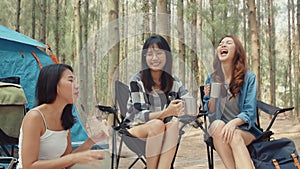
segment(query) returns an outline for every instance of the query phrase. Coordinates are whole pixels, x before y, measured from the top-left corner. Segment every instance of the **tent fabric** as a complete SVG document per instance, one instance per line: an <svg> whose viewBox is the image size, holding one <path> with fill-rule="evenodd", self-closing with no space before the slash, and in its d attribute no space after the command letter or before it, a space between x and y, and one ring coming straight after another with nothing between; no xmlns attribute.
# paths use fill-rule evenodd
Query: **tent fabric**
<svg viewBox="0 0 300 169"><path fill-rule="evenodd" d="M46 48L46 45L35 40L18 32L10 30L10 29L5 27L1 25L0 26L0 38L3 39L21 43L33 46L37 46L39 47Z"/></svg>
<svg viewBox="0 0 300 169"><path fill-rule="evenodd" d="M73 107L73 115L75 118L76 122L73 126L70 131L71 131L71 134L72 142L78 142L85 141L88 137L88 136L81 119L74 105Z"/></svg>
<svg viewBox="0 0 300 169"><path fill-rule="evenodd" d="M32 54L32 52L36 53L42 65L45 66L53 63L52 59L45 53L34 46L29 45L21 43L6 40L0 38L0 55L1 59L0 66L0 78L3 78L13 76L18 76L20 79L20 85L23 87L28 103L26 106L26 108L30 109L34 107L35 103L35 93L36 83L40 70L38 63Z"/></svg>
<svg viewBox="0 0 300 169"><path fill-rule="evenodd" d="M53 60L46 53L36 47L41 47L45 49L47 47L46 45L17 32L0 25L0 55L1 59L0 64L0 78L5 78L14 76L20 78L20 84L24 90L25 94L27 100L26 109L31 110L35 105L35 91L37 79L40 71L39 63L38 62L39 61L42 66L53 64ZM87 135L80 118L76 110L74 108L73 114L76 118L77 123L71 128L71 134L72 140L79 141L83 141L87 139ZM39 58L37 62L33 54L33 53Z"/></svg>

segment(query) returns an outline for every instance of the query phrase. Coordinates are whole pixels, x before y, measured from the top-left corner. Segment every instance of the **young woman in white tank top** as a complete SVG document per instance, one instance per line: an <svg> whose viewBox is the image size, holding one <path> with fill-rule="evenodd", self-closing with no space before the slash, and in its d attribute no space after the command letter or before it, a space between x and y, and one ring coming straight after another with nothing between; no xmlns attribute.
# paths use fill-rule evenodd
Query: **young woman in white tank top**
<svg viewBox="0 0 300 169"><path fill-rule="evenodd" d="M73 70L70 66L62 64L52 64L54 65L45 66L41 71L37 83L37 88L36 92L37 100L37 106L25 115L20 131L19 144L19 162L17 168L20 169L44 169L67 168L76 163L87 163L100 158L105 158L105 152L98 150L89 150L95 142L93 141L100 141L106 139L107 135L103 132L101 132L95 137L99 140L88 138L79 148L72 152L71 139L69 131L75 121L72 113L73 99L78 96L78 88L74 82Z"/></svg>

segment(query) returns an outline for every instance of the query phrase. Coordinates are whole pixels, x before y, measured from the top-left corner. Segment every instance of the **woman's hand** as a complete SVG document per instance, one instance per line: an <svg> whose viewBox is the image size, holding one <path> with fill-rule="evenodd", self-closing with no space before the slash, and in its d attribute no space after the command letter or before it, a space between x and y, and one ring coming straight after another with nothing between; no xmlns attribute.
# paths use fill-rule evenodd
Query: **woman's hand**
<svg viewBox="0 0 300 169"><path fill-rule="evenodd" d="M223 136L223 141L224 143L228 143L231 142L232 138L234 134L234 132L237 126L234 120L232 120L228 122L223 128L221 132L222 138Z"/></svg>
<svg viewBox="0 0 300 169"><path fill-rule="evenodd" d="M210 96L210 84L206 84L204 87L204 93L206 96Z"/></svg>
<svg viewBox="0 0 300 169"><path fill-rule="evenodd" d="M233 118L235 119L230 120L223 128L221 132L221 133L223 137L223 141L226 143L232 142L231 141L232 139L235 131L238 126L245 124L245 123L242 119L238 118Z"/></svg>
<svg viewBox="0 0 300 169"><path fill-rule="evenodd" d="M181 100L177 99L176 100L172 100L168 106L163 112L163 116L165 117L172 116L178 116L183 109L183 104Z"/></svg>
<svg viewBox="0 0 300 169"><path fill-rule="evenodd" d="M106 155L105 151L99 150L88 150L86 151L74 153L71 154L72 158L74 163L83 164L92 163L90 164L95 164L97 163L96 159L97 160L105 159Z"/></svg>
<svg viewBox="0 0 300 169"><path fill-rule="evenodd" d="M208 103L208 107L209 113L215 113L216 109L216 98L210 98L209 102ZM204 88L204 95L209 96L210 96L211 85L209 83L205 85Z"/></svg>
<svg viewBox="0 0 300 169"><path fill-rule="evenodd" d="M86 128L87 131L90 139L95 143L105 140L109 135L109 128L106 121L104 120L97 120L99 119L95 116L93 116L89 118L88 121Z"/></svg>
<svg viewBox="0 0 300 169"><path fill-rule="evenodd" d="M95 134L90 137L94 143L100 142L108 138L108 132L107 134L104 130L100 130L97 134Z"/></svg>

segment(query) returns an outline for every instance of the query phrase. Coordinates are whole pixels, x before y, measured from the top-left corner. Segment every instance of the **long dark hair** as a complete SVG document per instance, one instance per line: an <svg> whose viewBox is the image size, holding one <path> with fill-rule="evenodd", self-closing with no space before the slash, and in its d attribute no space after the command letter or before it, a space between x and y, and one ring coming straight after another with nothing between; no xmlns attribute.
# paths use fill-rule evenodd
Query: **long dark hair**
<svg viewBox="0 0 300 169"><path fill-rule="evenodd" d="M172 88L173 84L172 69L172 63L173 61L170 47L168 43L162 36L158 35L153 35L148 38L145 42L143 46L142 55L142 72L141 70L142 77L142 81L145 87L148 91L152 91L152 87L155 84L153 80L151 75L149 66L147 64L146 59L146 55L149 47L153 46L155 43L160 49L164 50L166 57L166 64L163 69L162 71L163 71L161 78L161 82L162 82L161 86L161 90L165 92L169 92Z"/></svg>
<svg viewBox="0 0 300 169"><path fill-rule="evenodd" d="M52 64L47 66L46 66L41 69L37 82L36 93L36 102L37 106L43 104L50 104L54 102L57 96L57 86L61 78L64 71L68 69L73 72L73 70L71 66L64 64ZM73 104L67 104L63 110L61 120L63 128L66 130L71 128L75 122L75 118L72 114L72 110Z"/></svg>
<svg viewBox="0 0 300 169"><path fill-rule="evenodd" d="M220 39L219 43L226 37L232 38L235 45L235 52L233 61L232 74L232 79L229 85L229 89L233 97L237 96L240 92L241 89L244 82L245 75L247 71L246 58L246 54L243 47L242 43L234 36L230 35L226 35ZM214 69L213 78L213 79L218 82L223 82L225 81L223 72L222 71L221 67L221 63L216 53L213 64Z"/></svg>

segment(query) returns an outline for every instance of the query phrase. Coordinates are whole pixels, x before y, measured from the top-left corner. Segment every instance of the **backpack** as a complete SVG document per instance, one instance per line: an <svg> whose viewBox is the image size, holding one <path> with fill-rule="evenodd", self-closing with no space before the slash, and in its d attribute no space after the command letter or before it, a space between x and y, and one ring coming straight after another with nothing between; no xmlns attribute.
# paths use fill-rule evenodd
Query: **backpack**
<svg viewBox="0 0 300 169"><path fill-rule="evenodd" d="M248 148L249 152L254 164L256 169L300 169L299 158L299 156L297 152L296 147L293 141L287 138L283 138L275 140L258 142L252 143Z"/></svg>

